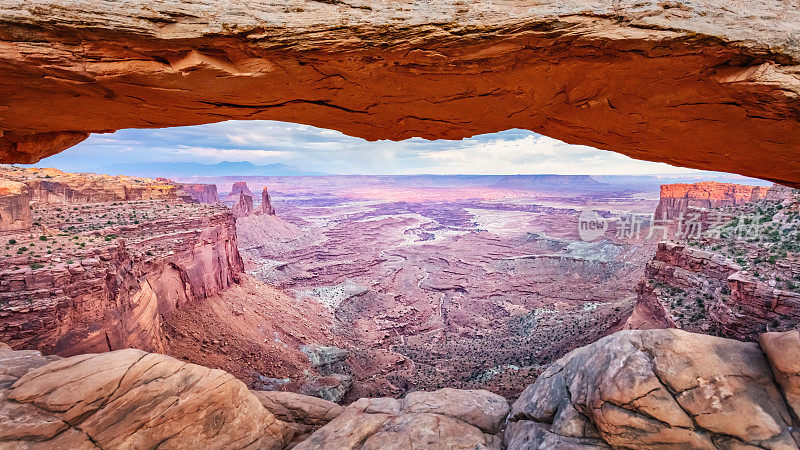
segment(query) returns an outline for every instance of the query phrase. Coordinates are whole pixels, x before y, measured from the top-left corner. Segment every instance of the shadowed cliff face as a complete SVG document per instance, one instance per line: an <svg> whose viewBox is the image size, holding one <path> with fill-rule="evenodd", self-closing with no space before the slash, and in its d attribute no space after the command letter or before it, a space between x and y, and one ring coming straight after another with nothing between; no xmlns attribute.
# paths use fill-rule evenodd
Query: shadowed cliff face
<svg viewBox="0 0 800 450"><path fill-rule="evenodd" d="M444 0L424 3L376 1L359 3L299 1L292 6L254 2L219 7L212 1L196 0L110 4L86 0L54 5L41 1L13 1L0 8L0 105L0 162L32 162L72 146L91 133L134 127L149 128L207 123L231 119L271 119L310 124L369 139L439 138L454 139L512 128L528 129L569 142L617 151L641 159L742 174L800 185L798 76L797 10L780 2L750 2L728 9L722 1L706 0L688 5L624 2L540 2L533 6L512 2L459 2Z"/></svg>

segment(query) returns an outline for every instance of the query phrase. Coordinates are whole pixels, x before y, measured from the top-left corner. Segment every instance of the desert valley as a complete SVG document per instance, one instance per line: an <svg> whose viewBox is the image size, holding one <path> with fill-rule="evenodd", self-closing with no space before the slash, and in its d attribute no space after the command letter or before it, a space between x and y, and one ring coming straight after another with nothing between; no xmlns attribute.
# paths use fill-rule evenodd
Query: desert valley
<svg viewBox="0 0 800 450"><path fill-rule="evenodd" d="M0 269L0 341L20 351L35 350L54 359L134 348L229 372L257 394L267 410L289 422L276 438L280 445L316 442L312 432L335 417L329 408L434 392L435 397L417 400L459 410L459 394L479 402L532 405L528 388L570 352L621 330L671 328L753 342L763 333L792 330L800 321L800 268L797 264L796 234L800 231L800 194L789 188L710 182L659 185L656 178L557 176L408 176L226 177L195 182L3 167L2 210L4 256ZM486 446L502 443L481 427ZM504 439L518 440L520 431L510 426ZM314 416L299 419L285 411ZM58 433L43 442L61 442Z"/></svg>

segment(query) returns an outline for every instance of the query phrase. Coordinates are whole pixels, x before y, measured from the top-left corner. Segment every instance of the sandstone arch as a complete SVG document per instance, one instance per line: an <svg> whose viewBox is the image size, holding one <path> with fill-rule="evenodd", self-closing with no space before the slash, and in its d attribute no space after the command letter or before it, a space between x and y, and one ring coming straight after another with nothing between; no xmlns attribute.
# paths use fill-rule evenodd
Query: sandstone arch
<svg viewBox="0 0 800 450"><path fill-rule="evenodd" d="M289 2L185 0L131 2L5 0L0 9L0 162L33 162L78 143L90 133L134 127L149 128L206 123L232 119L272 119L311 124L369 139L401 139L413 136L454 139L512 128L525 128L572 143L582 143L644 159L697 168L736 172L800 187L800 24L800 9L788 1L703 0L689 4L678 1L522 1L294 0Z"/></svg>

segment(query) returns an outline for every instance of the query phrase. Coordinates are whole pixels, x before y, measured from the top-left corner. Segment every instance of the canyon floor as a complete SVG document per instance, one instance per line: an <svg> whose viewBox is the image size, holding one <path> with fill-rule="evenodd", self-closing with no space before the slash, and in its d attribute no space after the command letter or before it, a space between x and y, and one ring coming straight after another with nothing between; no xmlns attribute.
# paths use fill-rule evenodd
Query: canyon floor
<svg viewBox="0 0 800 450"><path fill-rule="evenodd" d="M649 238L646 226L639 237L609 232L607 238L593 243L581 239L578 227L580 212L592 209L611 216L652 215L658 201L658 192L641 192L626 186L597 183L587 177L561 178L557 181L533 178L409 177L289 177L267 181L278 216L254 215L237 219L238 240L247 273L281 289L299 301L318 300L334 312L333 333L350 351L347 370L355 377L346 401L371 396L400 396L409 391L444 387L485 388L513 399L545 366L574 348L588 344L620 327L636 302L635 288L652 253L658 236ZM229 183L216 179L221 192L229 190Z"/></svg>
<svg viewBox="0 0 800 450"><path fill-rule="evenodd" d="M405 444L433 448L742 448L796 448L800 397L798 355L800 195L790 188L717 183L671 184L578 176L320 177L220 180L215 185L1 166L0 221L5 256L0 262L0 447L111 448L123 447L398 448ZM249 187L262 189L259 204Z"/></svg>

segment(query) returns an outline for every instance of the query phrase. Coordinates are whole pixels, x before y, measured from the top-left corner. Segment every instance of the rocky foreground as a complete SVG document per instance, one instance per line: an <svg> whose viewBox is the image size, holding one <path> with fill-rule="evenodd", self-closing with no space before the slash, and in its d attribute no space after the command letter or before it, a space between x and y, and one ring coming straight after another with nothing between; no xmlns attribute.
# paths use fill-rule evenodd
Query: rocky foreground
<svg viewBox="0 0 800 450"><path fill-rule="evenodd" d="M276 448L331 449L426 448L666 448L798 448L797 420L800 404L800 332L765 333L756 344L674 330L622 331L569 353L550 367L511 407L502 397L487 391L444 389L433 392L411 392L403 398L363 398L345 407L317 398L284 392L252 391L230 374L157 354L131 349L69 357L43 356L37 351L15 351L0 345L0 447L17 448Z"/></svg>

